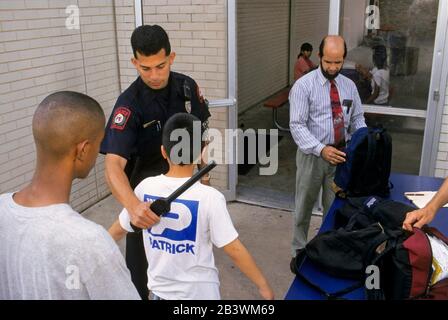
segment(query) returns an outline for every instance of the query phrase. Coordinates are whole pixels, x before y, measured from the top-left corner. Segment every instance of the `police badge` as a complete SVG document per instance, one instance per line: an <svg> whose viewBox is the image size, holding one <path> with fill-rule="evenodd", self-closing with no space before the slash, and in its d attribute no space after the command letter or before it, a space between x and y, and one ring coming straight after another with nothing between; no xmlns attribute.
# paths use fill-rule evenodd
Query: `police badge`
<svg viewBox="0 0 448 320"><path fill-rule="evenodd" d="M189 113L191 113L191 91L189 86L185 80L183 86L183 87L185 103L185 110Z"/></svg>
<svg viewBox="0 0 448 320"><path fill-rule="evenodd" d="M191 113L191 101L185 101L185 110L189 113Z"/></svg>

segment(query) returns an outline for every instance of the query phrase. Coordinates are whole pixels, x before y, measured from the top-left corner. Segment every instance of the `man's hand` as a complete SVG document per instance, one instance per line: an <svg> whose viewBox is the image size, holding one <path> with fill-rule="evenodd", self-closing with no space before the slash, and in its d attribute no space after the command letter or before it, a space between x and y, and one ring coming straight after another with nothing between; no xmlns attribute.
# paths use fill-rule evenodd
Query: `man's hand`
<svg viewBox="0 0 448 320"><path fill-rule="evenodd" d="M328 162L333 165L338 165L336 164L342 163L346 161L345 159L346 155L345 153L331 146L326 146L322 149L321 154L322 158Z"/></svg>
<svg viewBox="0 0 448 320"><path fill-rule="evenodd" d="M404 230L412 231L413 227L420 228L424 225L430 223L433 219L437 211L431 209L427 207L424 207L424 208L408 212L402 226Z"/></svg>
<svg viewBox="0 0 448 320"><path fill-rule="evenodd" d="M160 221L160 217L156 215L153 211L151 211L149 207L152 202L139 202L131 208L127 209L132 223L135 226L142 229L146 229L159 222Z"/></svg>

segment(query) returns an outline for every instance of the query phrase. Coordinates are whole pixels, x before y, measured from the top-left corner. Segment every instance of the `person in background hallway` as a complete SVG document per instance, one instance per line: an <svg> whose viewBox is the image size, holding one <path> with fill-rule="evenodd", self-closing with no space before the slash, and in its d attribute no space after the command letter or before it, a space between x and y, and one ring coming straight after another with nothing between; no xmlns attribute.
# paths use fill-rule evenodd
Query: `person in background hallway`
<svg viewBox="0 0 448 320"><path fill-rule="evenodd" d="M300 49L300 53L297 58L294 68L294 79L295 81L307 73L311 71L317 67L310 59L313 49L312 45L308 43L303 43Z"/></svg>

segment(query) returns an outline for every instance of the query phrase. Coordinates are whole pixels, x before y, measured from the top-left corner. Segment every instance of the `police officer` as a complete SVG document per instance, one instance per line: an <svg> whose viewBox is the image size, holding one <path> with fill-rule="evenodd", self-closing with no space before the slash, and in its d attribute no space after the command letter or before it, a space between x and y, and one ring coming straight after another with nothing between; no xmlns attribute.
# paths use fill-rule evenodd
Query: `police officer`
<svg viewBox="0 0 448 320"><path fill-rule="evenodd" d="M130 59L140 75L119 97L115 105L106 127L106 133L102 143L100 152L106 155L105 160L105 170L107 182L114 196L128 211L135 226L145 229L158 222L160 218L151 211L147 203L140 202L133 191L140 181L147 177L161 174L168 172L168 165L160 153L162 129L167 119L176 113L183 112L191 113L201 120L203 131L207 126L207 120L210 115L207 102L201 95L198 87L194 80L185 75L170 71L176 54L172 52L168 36L164 29L157 25L144 25L135 29L130 38L134 56ZM132 280L143 299L148 299L147 278L147 262L144 251L142 237L139 233L135 234L129 233L126 242L126 259L127 265L131 272ZM208 184L209 175L202 182Z"/></svg>

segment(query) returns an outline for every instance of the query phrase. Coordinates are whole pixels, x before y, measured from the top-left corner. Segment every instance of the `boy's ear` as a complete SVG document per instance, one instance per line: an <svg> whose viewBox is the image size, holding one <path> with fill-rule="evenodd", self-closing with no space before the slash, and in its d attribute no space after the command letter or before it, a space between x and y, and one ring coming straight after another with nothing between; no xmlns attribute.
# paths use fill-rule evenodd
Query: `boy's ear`
<svg viewBox="0 0 448 320"><path fill-rule="evenodd" d="M167 159L167 154L165 149L163 145L161 145L161 153L163 158L166 159Z"/></svg>
<svg viewBox="0 0 448 320"><path fill-rule="evenodd" d="M85 140L77 144L76 148L76 152L75 159L80 161L83 162L88 152L88 150L90 146L90 144L88 140Z"/></svg>

